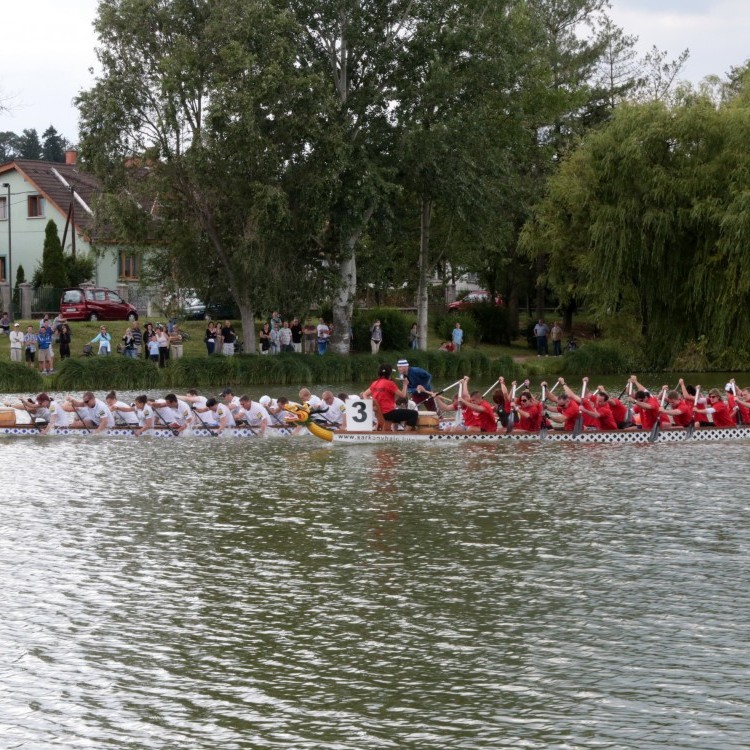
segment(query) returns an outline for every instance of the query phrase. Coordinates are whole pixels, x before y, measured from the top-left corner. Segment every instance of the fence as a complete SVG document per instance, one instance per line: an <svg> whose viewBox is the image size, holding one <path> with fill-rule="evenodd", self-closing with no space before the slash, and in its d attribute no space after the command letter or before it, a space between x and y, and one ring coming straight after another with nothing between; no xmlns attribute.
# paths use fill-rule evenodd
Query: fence
<svg viewBox="0 0 750 750"><path fill-rule="evenodd" d="M58 314L60 307L60 301L62 294L63 288L43 287L31 290L31 310L32 316L41 316L45 313Z"/></svg>

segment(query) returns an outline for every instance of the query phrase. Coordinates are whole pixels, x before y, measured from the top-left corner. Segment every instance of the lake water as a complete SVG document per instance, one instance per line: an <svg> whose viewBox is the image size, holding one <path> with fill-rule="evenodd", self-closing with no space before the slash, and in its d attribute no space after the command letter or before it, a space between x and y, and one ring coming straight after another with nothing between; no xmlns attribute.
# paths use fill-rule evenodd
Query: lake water
<svg viewBox="0 0 750 750"><path fill-rule="evenodd" d="M737 749L750 746L750 488L746 479L750 443L589 446L556 444L328 445L306 436L263 440L199 439L3 438L0 568L0 746L4 748L295 749L323 750L548 748Z"/></svg>

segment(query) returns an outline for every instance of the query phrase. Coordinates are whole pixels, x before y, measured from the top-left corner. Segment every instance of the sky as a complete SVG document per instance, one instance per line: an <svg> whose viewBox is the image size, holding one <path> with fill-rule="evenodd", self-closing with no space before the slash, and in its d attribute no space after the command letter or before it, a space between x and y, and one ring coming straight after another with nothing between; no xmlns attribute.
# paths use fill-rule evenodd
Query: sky
<svg viewBox="0 0 750 750"><path fill-rule="evenodd" d="M34 0L33 5L5 0L2 11L3 43L0 49L0 96L12 111L0 113L0 130L19 133L28 128L36 128L40 136L51 123L58 132L75 144L78 136L78 115L71 101L81 90L89 88L95 80L88 70L96 64L95 49L96 41L92 26L96 14L97 0ZM669 60L675 59L686 48L690 48L690 57L680 77L696 84L706 76L714 74L724 77L731 67L743 64L750 56L750 0L611 0L610 16L627 34L639 37L637 48L642 55L654 46L667 51Z"/></svg>

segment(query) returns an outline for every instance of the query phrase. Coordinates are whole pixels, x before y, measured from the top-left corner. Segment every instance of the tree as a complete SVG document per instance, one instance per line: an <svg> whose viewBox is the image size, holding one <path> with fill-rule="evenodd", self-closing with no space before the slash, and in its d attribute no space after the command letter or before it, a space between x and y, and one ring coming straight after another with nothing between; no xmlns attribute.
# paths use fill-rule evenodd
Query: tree
<svg viewBox="0 0 750 750"><path fill-rule="evenodd" d="M19 264L16 271L16 275L15 284L13 292L13 307L16 312L20 311L20 285L26 281L25 272L22 264Z"/></svg>
<svg viewBox="0 0 750 750"><path fill-rule="evenodd" d="M68 280L63 251L58 232L57 224L53 220L49 220L45 228L45 236L41 266L40 285L61 288L68 286Z"/></svg>
<svg viewBox="0 0 750 750"><path fill-rule="evenodd" d="M11 131L0 132L0 163L4 163L13 160L18 154L18 136Z"/></svg>
<svg viewBox="0 0 750 750"><path fill-rule="evenodd" d="M750 323L750 277L745 260L750 234L750 200L746 180L750 159L741 145L750 135L750 111L741 97L718 109L710 99L697 97L672 109L661 103L621 106L607 125L589 135L581 148L567 159L551 182L548 195L537 209L535 223L527 228L526 243L545 247L552 259L551 283L576 284L577 291L602 324L622 316L636 320L644 337L644 347L652 364L666 364L688 343L705 335L714 353L738 345L736 333Z"/></svg>
<svg viewBox="0 0 750 750"><path fill-rule="evenodd" d="M164 3L154 0L102 0L95 26L101 42L97 52L103 73L93 88L80 96L82 158L105 182L111 193L98 210L98 219L122 240L153 250L169 278L183 279L201 263L202 273L215 274L217 285L228 288L241 313L247 351L255 351L254 314L293 296L297 305L305 290L320 289L321 264L316 263L323 240L333 179L325 170L310 168L314 159L337 165L336 130L326 116L328 103L315 71L300 63L301 30L283 6L257 0L240 4L229 0Z"/></svg>
<svg viewBox="0 0 750 750"><path fill-rule="evenodd" d="M18 139L16 157L25 159L40 160L42 157L42 146L36 129L24 129L21 135Z"/></svg>
<svg viewBox="0 0 750 750"><path fill-rule="evenodd" d="M640 101L660 101L669 103L673 87L680 72L689 58L689 49L683 50L677 58L670 61L666 58L668 53L653 46L651 50L643 57L642 64L644 72L638 86L637 97Z"/></svg>
<svg viewBox="0 0 750 750"><path fill-rule="evenodd" d="M497 175L507 176L511 153L525 133L514 89L527 62L524 54L530 40L516 3L497 3L494 13L487 13L485 4L468 1L460 4L441 2L430 3L418 21L408 47L400 53L394 112L398 135L396 151L402 202L412 207L411 224L419 228L415 251L409 254L418 270L417 308L420 348L426 348L428 288L436 265L447 259L454 265L467 245L481 246L497 227L498 207L503 204L507 183Z"/></svg>
<svg viewBox="0 0 750 750"><path fill-rule="evenodd" d="M42 135L43 140L42 151L42 159L54 162L65 162L65 151L68 145L66 139L58 133L51 124Z"/></svg>

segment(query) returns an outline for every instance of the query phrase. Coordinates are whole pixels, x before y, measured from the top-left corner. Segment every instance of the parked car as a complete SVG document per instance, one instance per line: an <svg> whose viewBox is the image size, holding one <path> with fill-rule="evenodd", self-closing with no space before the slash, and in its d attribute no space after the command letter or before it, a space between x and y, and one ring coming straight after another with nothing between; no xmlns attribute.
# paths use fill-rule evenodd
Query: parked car
<svg viewBox="0 0 750 750"><path fill-rule="evenodd" d="M69 320L88 320L92 321L103 320L125 320L134 321L138 319L138 312L134 306L126 302L115 292L107 288L95 287L79 287L64 289L60 303L60 312Z"/></svg>
<svg viewBox="0 0 750 750"><path fill-rule="evenodd" d="M238 310L233 306L229 304L215 303L204 303L198 300L194 300L184 306L184 315L187 320L214 320L235 319L239 317Z"/></svg>
<svg viewBox="0 0 750 750"><path fill-rule="evenodd" d="M479 303L485 303L490 302L491 298L489 292L485 290L479 290L470 292L460 299L453 302L448 305L448 311L457 313L467 310L473 305ZM501 295L497 295L494 300L495 306L504 307L504 301Z"/></svg>

